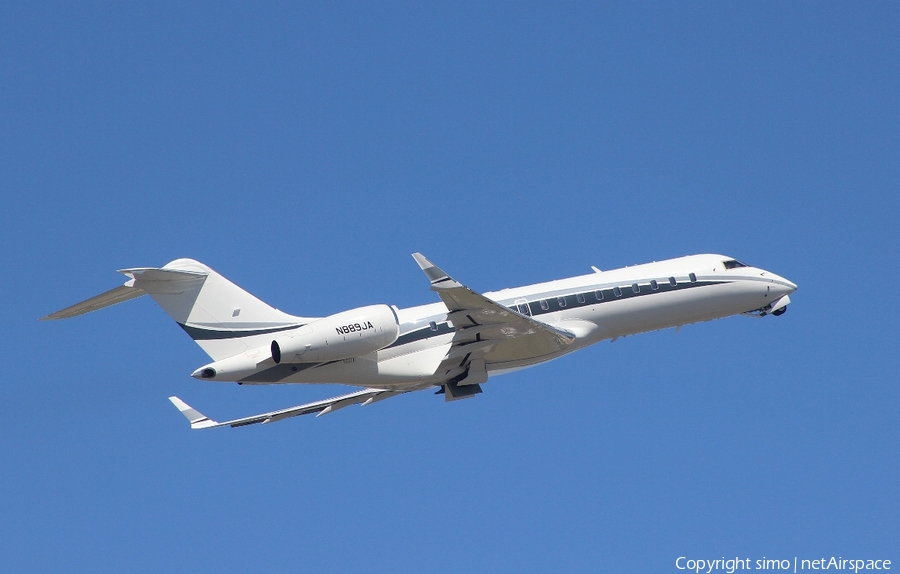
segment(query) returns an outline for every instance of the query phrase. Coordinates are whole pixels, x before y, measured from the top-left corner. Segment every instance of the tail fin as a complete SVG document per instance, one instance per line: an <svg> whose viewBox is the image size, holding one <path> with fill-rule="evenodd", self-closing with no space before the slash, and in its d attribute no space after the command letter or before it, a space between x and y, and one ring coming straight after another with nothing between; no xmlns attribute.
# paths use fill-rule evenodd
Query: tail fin
<svg viewBox="0 0 900 574"><path fill-rule="evenodd" d="M136 268L119 270L130 278L123 286L43 318L52 319L73 317L143 295L148 294L182 327L213 360L220 360L269 343L267 334L297 328L313 319L293 316L275 309L242 289L202 263L189 259L177 259L160 268Z"/></svg>

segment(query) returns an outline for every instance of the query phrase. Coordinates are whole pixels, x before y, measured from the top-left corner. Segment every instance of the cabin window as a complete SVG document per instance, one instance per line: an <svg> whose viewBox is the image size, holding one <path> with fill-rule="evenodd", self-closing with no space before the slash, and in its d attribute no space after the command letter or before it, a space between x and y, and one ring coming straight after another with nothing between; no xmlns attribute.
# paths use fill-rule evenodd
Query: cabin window
<svg viewBox="0 0 900 574"><path fill-rule="evenodd" d="M696 282L697 280L695 273L690 273L689 275L691 282Z"/></svg>
<svg viewBox="0 0 900 574"><path fill-rule="evenodd" d="M677 283L675 278L673 277L669 277L668 281L671 286L674 287L675 287Z"/></svg>
<svg viewBox="0 0 900 574"><path fill-rule="evenodd" d="M747 267L747 265L739 261L735 260L723 261L724 269L733 269L738 268Z"/></svg>
<svg viewBox="0 0 900 574"><path fill-rule="evenodd" d="M621 297L622 295L621 289L617 286L613 288L614 295L617 297Z"/></svg>
<svg viewBox="0 0 900 574"><path fill-rule="evenodd" d="M546 311L549 310L549 304L547 300L541 300L540 302L540 306L542 310Z"/></svg>
<svg viewBox="0 0 900 574"><path fill-rule="evenodd" d="M598 290L594 292L595 297L597 301L601 301L604 299L603 292L602 290Z"/></svg>
<svg viewBox="0 0 900 574"><path fill-rule="evenodd" d="M638 284L636 283L631 285L632 289L632 290L635 294L640 293L640 288Z"/></svg>
<svg viewBox="0 0 900 574"><path fill-rule="evenodd" d="M558 297L557 300L559 307L564 308L562 307L566 307L566 298L564 297Z"/></svg>
<svg viewBox="0 0 900 574"><path fill-rule="evenodd" d="M523 314L524 315L529 315L530 313L529 307L527 303L522 303L517 305L519 313Z"/></svg>
<svg viewBox="0 0 900 574"><path fill-rule="evenodd" d="M659 289L659 286L656 280L651 280L650 285L652 290L655 291Z"/></svg>
<svg viewBox="0 0 900 574"><path fill-rule="evenodd" d="M438 329L436 322L432 321L429 324L431 331L437 331Z"/></svg>
<svg viewBox="0 0 900 574"><path fill-rule="evenodd" d="M577 302L581 304L585 303L585 299L584 294L578 293L580 294L576 294L576 298Z"/></svg>

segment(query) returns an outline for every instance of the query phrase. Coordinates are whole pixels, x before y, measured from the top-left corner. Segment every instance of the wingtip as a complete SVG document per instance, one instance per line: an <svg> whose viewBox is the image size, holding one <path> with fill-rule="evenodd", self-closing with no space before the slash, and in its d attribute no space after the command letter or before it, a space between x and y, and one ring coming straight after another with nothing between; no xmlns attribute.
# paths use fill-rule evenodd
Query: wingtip
<svg viewBox="0 0 900 574"><path fill-rule="evenodd" d="M66 310L62 310L47 315L39 318L38 320L41 321L57 320L60 319L69 318L69 314L65 313Z"/></svg>
<svg viewBox="0 0 900 574"><path fill-rule="evenodd" d="M419 252L416 252L411 255L422 270L435 266L426 258L426 257Z"/></svg>
<svg viewBox="0 0 900 574"><path fill-rule="evenodd" d="M169 400L188 420L192 429L197 429L206 428L218 425L218 422L210 419L186 403L176 396L170 396Z"/></svg>
<svg viewBox="0 0 900 574"><path fill-rule="evenodd" d="M188 405L177 396L171 396L167 398L179 411L184 412L192 408Z"/></svg>

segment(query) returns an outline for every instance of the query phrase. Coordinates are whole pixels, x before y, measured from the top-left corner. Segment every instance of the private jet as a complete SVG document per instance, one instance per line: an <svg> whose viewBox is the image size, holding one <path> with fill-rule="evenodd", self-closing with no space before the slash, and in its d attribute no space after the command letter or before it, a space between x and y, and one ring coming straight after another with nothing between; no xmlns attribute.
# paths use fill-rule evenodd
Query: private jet
<svg viewBox="0 0 900 574"><path fill-rule="evenodd" d="M214 421L175 396L169 398L195 429L270 423L305 414L324 415L353 404L367 405L408 392L433 388L449 402L478 395L490 377L534 366L604 340L742 314L760 317L784 313L797 286L785 278L719 254L695 255L605 271L593 267L590 274L494 292L478 293L458 282L417 252L414 258L441 301L403 309L386 304L364 306L325 317L303 317L291 315L269 306L202 263L191 259L177 259L160 268L133 268L120 270L128 279L123 285L41 319L70 318L149 294L213 360L191 374L198 380L246 385L337 383L363 388L337 397L225 422Z"/></svg>

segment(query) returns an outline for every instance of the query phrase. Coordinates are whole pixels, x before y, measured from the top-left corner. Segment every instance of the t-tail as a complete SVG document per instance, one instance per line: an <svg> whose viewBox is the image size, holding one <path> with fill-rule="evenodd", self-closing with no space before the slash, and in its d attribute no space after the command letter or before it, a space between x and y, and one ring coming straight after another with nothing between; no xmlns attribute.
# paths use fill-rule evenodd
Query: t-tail
<svg viewBox="0 0 900 574"><path fill-rule="evenodd" d="M204 264L191 259L177 259L160 268L141 268L123 269L119 271L129 278L124 285L42 318L46 320L68 318L80 315L148 294L175 320L215 362L269 344L273 333L294 329L316 319L294 316L275 309L239 287Z"/></svg>

